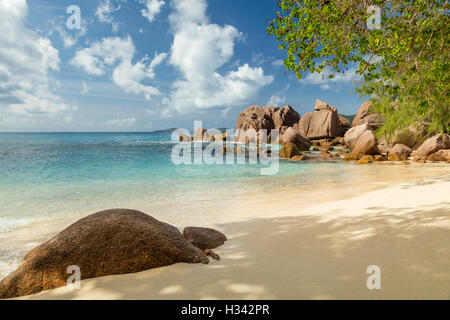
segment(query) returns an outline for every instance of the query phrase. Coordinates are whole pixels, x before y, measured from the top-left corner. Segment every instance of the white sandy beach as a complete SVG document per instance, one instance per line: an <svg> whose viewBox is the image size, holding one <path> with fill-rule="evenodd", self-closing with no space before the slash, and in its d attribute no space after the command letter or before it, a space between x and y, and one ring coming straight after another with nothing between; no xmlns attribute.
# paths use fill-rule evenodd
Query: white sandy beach
<svg viewBox="0 0 450 320"><path fill-rule="evenodd" d="M134 274L84 280L80 290L70 290L64 287L21 299L450 299L450 176L444 175L439 178L414 180L386 188L371 191L341 200L314 201L308 205L292 201L293 194L280 193L259 202L254 202L232 210L240 210L248 217L252 216L265 218L251 218L241 222L221 224L215 227L226 234L229 239L225 245L215 250L221 257L221 261L211 260L209 265L178 264ZM378 265L381 269L381 290L369 290L366 286L367 275L366 268L370 265ZM283 217L273 215L276 206L267 203L283 203L282 210Z"/></svg>

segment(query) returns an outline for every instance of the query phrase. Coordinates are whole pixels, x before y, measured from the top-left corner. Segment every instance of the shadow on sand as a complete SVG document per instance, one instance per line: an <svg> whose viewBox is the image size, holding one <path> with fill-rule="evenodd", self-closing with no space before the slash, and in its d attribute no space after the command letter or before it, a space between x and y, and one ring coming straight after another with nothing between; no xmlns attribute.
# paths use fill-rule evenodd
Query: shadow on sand
<svg viewBox="0 0 450 320"><path fill-rule="evenodd" d="M380 207L369 208L371 213L360 216L342 217L329 220L314 215L273 219L261 219L220 226L231 237L225 245L215 251L223 257L220 262L213 261L208 265L196 265L180 264L129 275L105 277L83 281L81 290L58 289L25 298L50 299L450 299L450 203L442 203L437 207L425 207L418 211L412 208L392 209ZM368 290L365 283L370 275L365 272L369 265L378 265L381 269L381 290Z"/></svg>

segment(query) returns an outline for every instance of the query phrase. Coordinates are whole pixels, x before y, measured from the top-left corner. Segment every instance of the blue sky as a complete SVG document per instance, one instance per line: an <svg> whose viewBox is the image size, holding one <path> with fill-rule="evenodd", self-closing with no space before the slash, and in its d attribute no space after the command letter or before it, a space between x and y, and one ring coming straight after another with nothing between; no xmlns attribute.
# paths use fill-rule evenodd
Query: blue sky
<svg viewBox="0 0 450 320"><path fill-rule="evenodd" d="M355 76L352 70L344 76L323 80L321 75L307 75L300 81L291 73L286 73L282 64L284 53L279 51L275 39L266 34L266 17L272 18L276 10L276 1L266 0L227 1L223 0L103 0L91 1L59 0L0 0L0 26L3 31L0 35L0 131L149 131L171 127L192 128L194 120L202 120L205 127L235 127L238 113L250 105L291 105L301 114L312 111L317 98L337 107L341 114L355 114L361 103L357 96L350 93ZM81 29L68 29L66 22L70 15L65 10L71 5L78 5L81 13Z"/></svg>

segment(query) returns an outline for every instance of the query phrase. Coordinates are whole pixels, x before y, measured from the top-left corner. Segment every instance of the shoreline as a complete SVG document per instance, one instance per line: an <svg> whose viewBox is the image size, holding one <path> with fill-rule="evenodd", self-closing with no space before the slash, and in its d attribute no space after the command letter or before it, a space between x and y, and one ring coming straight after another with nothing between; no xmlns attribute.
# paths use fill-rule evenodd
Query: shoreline
<svg viewBox="0 0 450 320"><path fill-rule="evenodd" d="M347 162L339 163L292 163L292 168L298 167L299 172L292 171L292 174L278 177L259 178L245 177L240 181L234 180L231 188L227 183L226 188L209 190L197 183L194 193L178 193L181 198L177 197L180 201L176 202L165 200L155 202L147 197L145 191L132 189L125 200L124 196L118 197L117 190L111 189L107 194L113 193L114 197L107 197L108 201L96 202L83 202L83 208L77 208L77 199L57 199L40 207L40 212L44 212L47 205L53 210L53 214L39 216L22 226L17 226L13 230L0 232L0 255L3 254L0 264L0 278L5 277L22 263L24 256L33 248L52 237L76 221L94 212L110 208L130 208L139 210L182 229L189 226L201 226L219 229L223 225L247 221L257 218L275 218L296 215L295 210L301 207L303 210L314 204L352 198L373 191L419 179L436 179L448 173L448 165L443 163L432 163L422 164L411 162L409 166L399 165L386 166L366 165L357 165ZM74 190L77 194L82 189L79 184ZM92 194L95 194L95 188L91 187ZM232 189L237 187L241 188L237 192ZM60 208L57 213L53 208ZM166 193L165 198L169 198Z"/></svg>
<svg viewBox="0 0 450 320"><path fill-rule="evenodd" d="M177 264L134 274L110 276L82 281L80 290L72 291L64 287L19 299L448 299L450 294L450 199L447 194L450 189L450 175L445 175L438 178L423 178L385 188L369 191L349 198L334 200L303 207L291 200L283 212L284 216L271 216L250 218L245 221L219 224L217 229L225 233L229 239L225 245L213 250L221 256L221 261L210 260L210 265ZM379 265L382 273L382 290L368 290L366 286L367 275L366 268L370 265ZM273 210L270 206L265 208L251 204L238 210L261 213Z"/></svg>

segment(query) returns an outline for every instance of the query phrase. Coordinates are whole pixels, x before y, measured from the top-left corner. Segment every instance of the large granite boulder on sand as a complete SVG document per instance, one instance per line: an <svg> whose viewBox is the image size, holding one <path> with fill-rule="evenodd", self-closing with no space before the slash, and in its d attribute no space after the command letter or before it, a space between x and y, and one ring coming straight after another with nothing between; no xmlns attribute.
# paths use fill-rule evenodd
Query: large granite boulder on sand
<svg viewBox="0 0 450 320"><path fill-rule="evenodd" d="M292 127L297 123L299 122L301 117L300 116L290 105L286 105L282 108L280 108L274 112L273 116L272 116L274 127L279 130L284 126L288 127Z"/></svg>
<svg viewBox="0 0 450 320"><path fill-rule="evenodd" d="M275 111L276 107L270 107L250 106L239 114L237 122L236 140L240 142L246 142L247 138L249 137L248 141L257 142L258 137L257 132L262 129L267 130L267 135L269 135L271 130L275 128L273 122L272 116Z"/></svg>
<svg viewBox="0 0 450 320"><path fill-rule="evenodd" d="M427 160L432 161L441 161L450 162L450 149L442 149L430 155L427 158Z"/></svg>
<svg viewBox="0 0 450 320"><path fill-rule="evenodd" d="M424 142L418 149L413 152L413 156L421 157L425 157L426 158L427 156L436 152L443 149L450 149L450 135L446 134L441 134L434 136L424 141Z"/></svg>
<svg viewBox="0 0 450 320"><path fill-rule="evenodd" d="M276 129L281 130L282 127L291 127L298 123L300 119L300 115L289 105L285 105L283 108L268 106L263 107L259 106L251 106L239 114L237 122L237 140L241 142L245 142L245 134L248 130L252 129L256 132L262 129L267 130L267 135L270 135L272 129Z"/></svg>
<svg viewBox="0 0 450 320"><path fill-rule="evenodd" d="M286 131L286 130L290 128L291 127L283 126L278 130L280 131L277 132L273 130L273 132L272 130L268 138L268 142L272 144L282 144L283 142L283 135ZM275 137L277 136L278 138L276 139Z"/></svg>
<svg viewBox="0 0 450 320"><path fill-rule="evenodd" d="M366 130L358 139L352 151L352 155L358 158L360 158L365 155L375 155L380 154L378 147L376 138L371 130Z"/></svg>
<svg viewBox="0 0 450 320"><path fill-rule="evenodd" d="M379 114L375 114L371 113L372 111L373 104L370 102L364 102L360 107L352 123L352 127L356 127L362 125L362 124L366 124L371 125L372 129L376 129L384 124L384 120L382 116Z"/></svg>
<svg viewBox="0 0 450 320"><path fill-rule="evenodd" d="M317 99L314 112L310 112L305 114L300 120L298 124L298 128L301 133L306 137L310 139L320 139L333 138L344 135L343 129L341 127L341 122L338 114L337 109Z"/></svg>
<svg viewBox="0 0 450 320"><path fill-rule="evenodd" d="M237 129L245 130L249 129L253 129L257 130L261 129L265 129L269 130L274 128L272 117L276 107L270 107L250 106L239 114L237 122Z"/></svg>
<svg viewBox="0 0 450 320"><path fill-rule="evenodd" d="M410 155L412 151L408 146L401 144L396 144L389 152L388 159L391 161L402 161L407 160Z"/></svg>
<svg viewBox="0 0 450 320"><path fill-rule="evenodd" d="M302 135L299 131L291 127L288 127L282 136L282 140L283 144L291 143L295 144L298 150L301 151L307 151L309 150L311 145L311 141L307 138Z"/></svg>
<svg viewBox="0 0 450 320"><path fill-rule="evenodd" d="M335 107L331 106L324 102L318 99L317 98L316 103L314 109L314 111L323 111L321 110L337 112L337 109Z"/></svg>
<svg viewBox="0 0 450 320"><path fill-rule="evenodd" d="M148 269L171 265L179 262L192 263L209 263L208 259L204 252L185 239L176 227L157 220L146 214L138 211L123 209L113 209L98 212L88 216L76 222L51 239L34 249L27 255L23 264L15 271L0 282L0 298L8 298L33 294L45 290L65 286L68 278L67 267L74 265L80 267L81 279L85 279L104 276L140 272Z"/></svg>
<svg viewBox="0 0 450 320"><path fill-rule="evenodd" d="M378 146L380 153L384 154L388 154L392 148L391 147L385 140L381 140L380 142L379 140Z"/></svg>
<svg viewBox="0 0 450 320"><path fill-rule="evenodd" d="M345 135L344 136L344 141L347 147L351 150L355 147L356 143L361 135L366 131L371 129L371 127L366 124L362 124L362 125L355 127L354 127L347 131Z"/></svg>
<svg viewBox="0 0 450 320"><path fill-rule="evenodd" d="M202 250L213 249L218 247L224 244L227 239L225 235L220 232L210 228L194 227L186 227L183 231L183 237L195 246Z"/></svg>

